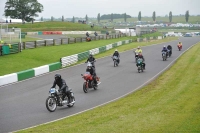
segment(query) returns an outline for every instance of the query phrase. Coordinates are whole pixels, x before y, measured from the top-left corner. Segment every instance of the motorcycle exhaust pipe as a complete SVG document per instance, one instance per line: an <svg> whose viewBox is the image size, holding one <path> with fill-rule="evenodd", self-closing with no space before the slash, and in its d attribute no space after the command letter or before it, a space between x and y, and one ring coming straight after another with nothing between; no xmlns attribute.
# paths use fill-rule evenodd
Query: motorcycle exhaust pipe
<svg viewBox="0 0 200 133"><path fill-rule="evenodd" d="M97 85L100 85L102 83L100 82L99 81Z"/></svg>

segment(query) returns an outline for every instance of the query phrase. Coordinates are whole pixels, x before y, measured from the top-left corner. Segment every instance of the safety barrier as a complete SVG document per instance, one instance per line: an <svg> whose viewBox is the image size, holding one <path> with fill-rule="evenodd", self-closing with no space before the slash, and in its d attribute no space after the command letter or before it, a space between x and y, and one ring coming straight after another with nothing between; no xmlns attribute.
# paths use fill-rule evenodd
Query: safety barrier
<svg viewBox="0 0 200 133"><path fill-rule="evenodd" d="M40 47L45 46L61 45L64 44L71 44L81 42L86 42L86 37L80 37L78 38L68 38L52 39L38 40L34 41L24 42L22 43L22 47L20 48L24 49L28 49ZM93 40L100 40L107 39L118 38L126 36L127 35L122 34L124 35L120 34L115 34L111 35L106 35L92 36L90 37L92 41Z"/></svg>
<svg viewBox="0 0 200 133"><path fill-rule="evenodd" d="M109 50L118 46L125 44L131 43L133 41L131 40L126 40L124 41L120 41L112 44L108 44L108 45L96 48L80 53L77 54L64 57L63 57L60 59L62 67L70 66L71 65L76 63L81 60L88 58L89 54L95 55L99 53L106 52L104 51Z"/></svg>
<svg viewBox="0 0 200 133"><path fill-rule="evenodd" d="M141 38L137 38L137 42L143 42L151 40L162 39L163 39L163 36L157 36L159 37L154 36L154 37Z"/></svg>
<svg viewBox="0 0 200 133"><path fill-rule="evenodd" d="M57 70L61 68L61 64L60 62L57 62L47 65L42 66L31 69L25 70L26 71L21 71L16 73L8 74L9 75L0 76L0 86L3 85L10 84L8 83L13 83L15 82L24 80L30 78L46 73Z"/></svg>

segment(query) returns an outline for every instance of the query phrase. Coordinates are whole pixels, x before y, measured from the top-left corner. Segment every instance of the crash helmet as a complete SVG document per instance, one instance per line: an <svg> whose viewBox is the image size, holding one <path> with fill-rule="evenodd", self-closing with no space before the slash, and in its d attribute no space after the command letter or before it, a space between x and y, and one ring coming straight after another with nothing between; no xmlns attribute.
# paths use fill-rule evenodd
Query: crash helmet
<svg viewBox="0 0 200 133"><path fill-rule="evenodd" d="M61 75L59 74L57 74L54 76L56 81L60 80L61 79Z"/></svg>
<svg viewBox="0 0 200 133"><path fill-rule="evenodd" d="M140 46L138 46L137 49L140 49Z"/></svg>
<svg viewBox="0 0 200 133"><path fill-rule="evenodd" d="M93 55L91 54L89 54L89 57L93 57Z"/></svg>
<svg viewBox="0 0 200 133"><path fill-rule="evenodd" d="M118 52L117 48L116 50L115 48L115 52Z"/></svg>

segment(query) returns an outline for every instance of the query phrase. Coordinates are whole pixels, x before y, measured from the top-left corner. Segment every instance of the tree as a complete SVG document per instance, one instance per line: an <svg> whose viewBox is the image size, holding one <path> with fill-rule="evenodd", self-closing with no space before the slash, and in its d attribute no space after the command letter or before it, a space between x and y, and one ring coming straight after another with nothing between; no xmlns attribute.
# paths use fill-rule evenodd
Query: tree
<svg viewBox="0 0 200 133"><path fill-rule="evenodd" d="M98 23L100 23L100 14L99 12L97 19L98 19Z"/></svg>
<svg viewBox="0 0 200 133"><path fill-rule="evenodd" d="M64 16L62 16L62 22L64 22Z"/></svg>
<svg viewBox="0 0 200 133"><path fill-rule="evenodd" d="M22 22L26 21L28 22L32 21L34 17L38 17L38 14L36 13L41 13L43 10L43 5L41 4L36 0L7 0L6 4L5 2L5 6L4 15L6 16L10 16L10 18L18 19L22 19Z"/></svg>
<svg viewBox="0 0 200 133"><path fill-rule="evenodd" d="M111 22L113 22L113 12L111 15Z"/></svg>
<svg viewBox="0 0 200 133"><path fill-rule="evenodd" d="M154 10L152 17L154 22L155 22L156 18L156 12Z"/></svg>
<svg viewBox="0 0 200 133"><path fill-rule="evenodd" d="M54 17L52 15L51 17L51 21L54 21Z"/></svg>
<svg viewBox="0 0 200 133"><path fill-rule="evenodd" d="M41 21L43 21L43 17L41 17Z"/></svg>
<svg viewBox="0 0 200 133"><path fill-rule="evenodd" d="M185 14L185 19L187 23L189 20L189 10L187 10Z"/></svg>
<svg viewBox="0 0 200 133"><path fill-rule="evenodd" d="M86 23L88 23L88 16L86 14L85 20L86 18Z"/></svg>
<svg viewBox="0 0 200 133"><path fill-rule="evenodd" d="M127 18L126 13L124 13L124 20L126 23Z"/></svg>
<svg viewBox="0 0 200 133"><path fill-rule="evenodd" d="M141 10L138 15L138 21L141 21Z"/></svg>
<svg viewBox="0 0 200 133"><path fill-rule="evenodd" d="M172 22L172 12L170 10L169 15L169 22Z"/></svg>

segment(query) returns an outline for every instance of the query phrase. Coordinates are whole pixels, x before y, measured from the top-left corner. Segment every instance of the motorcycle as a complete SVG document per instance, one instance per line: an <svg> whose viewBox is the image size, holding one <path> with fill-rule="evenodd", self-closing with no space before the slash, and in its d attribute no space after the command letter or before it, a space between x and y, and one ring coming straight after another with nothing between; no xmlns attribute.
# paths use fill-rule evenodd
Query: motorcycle
<svg viewBox="0 0 200 133"><path fill-rule="evenodd" d="M135 53L135 61L137 64L138 54L138 53Z"/></svg>
<svg viewBox="0 0 200 133"><path fill-rule="evenodd" d="M167 52L163 51L162 54L163 61L166 61L167 59Z"/></svg>
<svg viewBox="0 0 200 133"><path fill-rule="evenodd" d="M100 83L100 78L96 76L96 78L97 84L94 83L93 76L88 72L84 73L86 74L81 74L82 78L86 81L83 83L83 90L86 94L88 91L88 89L93 88L95 89L93 90L97 90L98 87L101 82Z"/></svg>
<svg viewBox="0 0 200 133"><path fill-rule="evenodd" d="M74 94L72 91L72 89L69 89L70 97L70 102L71 100L70 104L69 101L68 103L69 99L66 95L63 101L62 98L64 94L57 89L55 88L50 88L49 95L46 100L46 107L48 111L53 112L56 110L57 106L61 106L60 107L64 106L73 107L75 103L75 99Z"/></svg>
<svg viewBox="0 0 200 133"><path fill-rule="evenodd" d="M119 58L117 56L113 56L112 58L114 62L114 67L119 65Z"/></svg>
<svg viewBox="0 0 200 133"><path fill-rule="evenodd" d="M170 50L168 50L168 57L171 57L172 53L172 51Z"/></svg>
<svg viewBox="0 0 200 133"><path fill-rule="evenodd" d="M139 58L137 61L138 73L143 72L144 68L143 64L143 60Z"/></svg>
<svg viewBox="0 0 200 133"><path fill-rule="evenodd" d="M182 48L182 45L179 45L177 46L179 50L180 52Z"/></svg>

